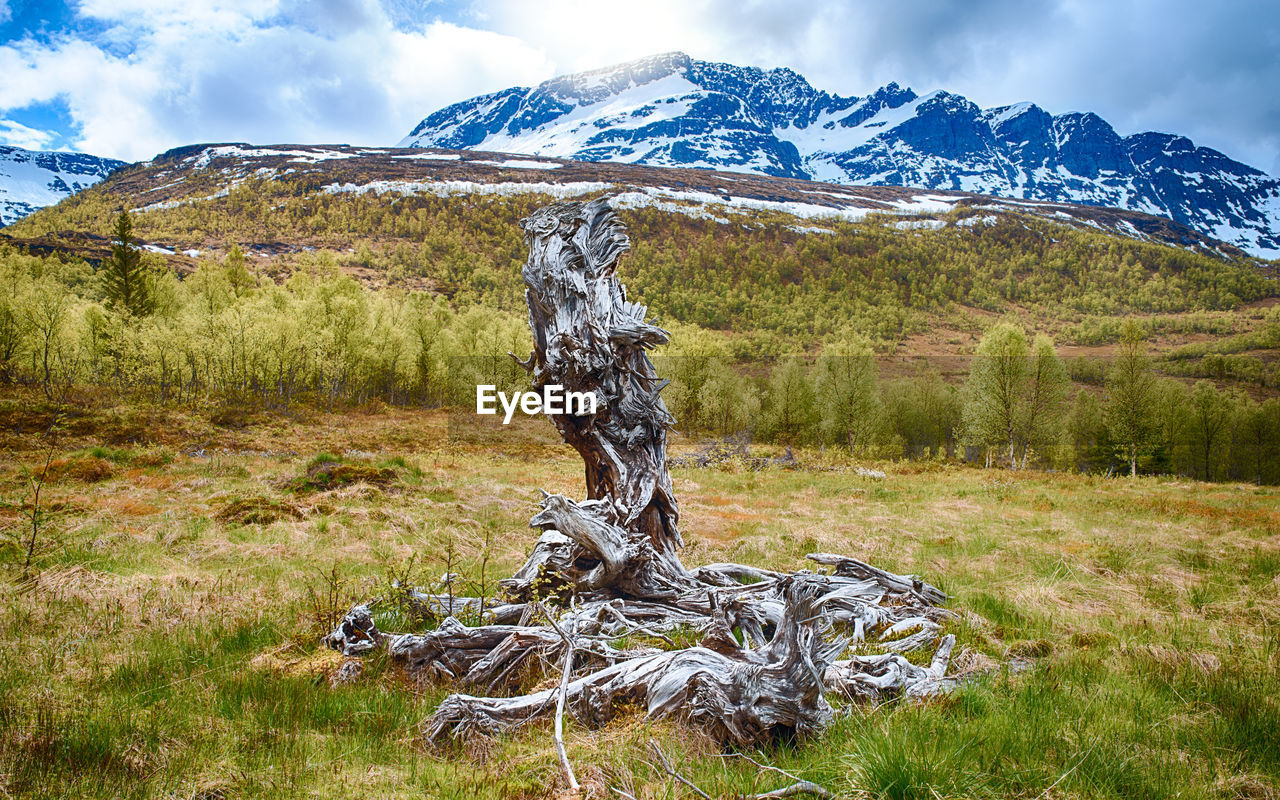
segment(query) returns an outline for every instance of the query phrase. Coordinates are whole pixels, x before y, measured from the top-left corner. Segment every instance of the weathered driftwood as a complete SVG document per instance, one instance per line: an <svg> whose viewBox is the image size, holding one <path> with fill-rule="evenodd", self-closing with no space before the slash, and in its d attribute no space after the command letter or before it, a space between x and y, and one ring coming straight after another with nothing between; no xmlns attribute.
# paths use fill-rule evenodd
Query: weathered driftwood
<svg viewBox="0 0 1280 800"><path fill-rule="evenodd" d="M563 438L583 455L588 499L606 501L622 528L645 532L657 554L671 555L681 544L676 501L666 463L666 430L673 421L659 394L666 382L658 379L645 349L668 342L668 332L645 321L646 307L630 303L615 276L617 260L631 246L628 238L606 201L558 203L539 210L523 222L530 253L523 270L534 348L527 365L536 387L557 383L568 391L588 391L596 393L598 413L592 416L557 415L553 419Z"/></svg>
<svg viewBox="0 0 1280 800"><path fill-rule="evenodd" d="M673 422L659 394L662 385L645 350L667 341L668 333L645 321L645 308L629 302L613 271L630 242L606 201L548 205L523 222L530 255L523 271L535 350L524 364L536 386L559 385L567 392L593 392L597 401L594 415L553 415L554 426L585 460L586 500L545 493L530 525L543 531L525 565L501 585L507 602L409 591L408 599L444 622L424 635L379 633L368 605L354 608L326 641L351 656L380 647L414 673L451 680L475 694L454 694L443 701L425 727L432 740L494 734L566 711L584 725L604 725L624 706L643 706L650 717L679 718L727 742L748 746L779 737L816 735L833 719L828 695L857 699L895 695L922 696L942 690L954 638L943 638L928 669L915 666L897 653L936 645L945 594L914 576L897 575L847 557L814 553L808 558L832 572L783 573L739 564L711 564L690 570L681 562L678 508L668 468L665 432ZM559 686L505 697L534 680L561 671ZM697 646L676 649L672 634L692 630L701 638ZM623 646L619 640L638 637L653 646ZM454 617L483 618L471 628Z"/></svg>
<svg viewBox="0 0 1280 800"><path fill-rule="evenodd" d="M853 558L823 553L808 554L807 558L821 565L833 567L836 575L844 577L866 578L877 581L889 591L904 595L911 595L931 605L939 605L946 600L945 594L933 587L926 584L916 576L902 576L887 572Z"/></svg>
<svg viewBox="0 0 1280 800"><path fill-rule="evenodd" d="M854 699L872 699L899 694L915 697L926 697L944 692L950 685L944 677L955 642L954 635L948 634L942 639L928 668L914 665L896 653L857 656L833 663L824 674L824 682L828 689L838 691Z"/></svg>
<svg viewBox="0 0 1280 800"><path fill-rule="evenodd" d="M828 624L819 607L827 586L820 580L801 575L784 580L788 614L772 639L761 648L725 646L733 637L717 637L715 649L701 646L627 660L570 682L565 696L576 718L587 725L605 724L624 703L643 705L650 716L683 718L718 737L744 746L784 735L805 735L819 732L832 718L832 709L825 697L824 673L848 644L845 638L830 640L822 634ZM501 698L455 695L445 700L434 716L429 733L435 739L447 733L457 737L475 732L496 733L550 714L558 690L550 689L524 696Z"/></svg>

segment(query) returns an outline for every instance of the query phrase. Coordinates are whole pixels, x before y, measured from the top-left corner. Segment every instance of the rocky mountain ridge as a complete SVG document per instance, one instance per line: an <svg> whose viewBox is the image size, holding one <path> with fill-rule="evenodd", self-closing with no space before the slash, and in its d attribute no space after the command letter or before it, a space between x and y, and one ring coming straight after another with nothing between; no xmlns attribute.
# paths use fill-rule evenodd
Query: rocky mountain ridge
<svg viewBox="0 0 1280 800"><path fill-rule="evenodd" d="M82 153L46 151L33 151L11 146L0 146L0 226L7 225L39 208L53 204L68 196L100 181L126 162Z"/></svg>
<svg viewBox="0 0 1280 800"><path fill-rule="evenodd" d="M893 83L862 97L844 97L816 89L794 70L748 68L693 59L682 53L669 53L609 68L556 78L532 88L514 87L450 106L426 117L398 146L472 149L589 161L704 168L851 185L905 186L1032 200L1120 208L1165 217L1263 258L1280 258L1280 180L1180 136L1149 131L1122 137L1096 113L1051 114L1031 102L984 109L959 95L941 90L922 95Z"/></svg>

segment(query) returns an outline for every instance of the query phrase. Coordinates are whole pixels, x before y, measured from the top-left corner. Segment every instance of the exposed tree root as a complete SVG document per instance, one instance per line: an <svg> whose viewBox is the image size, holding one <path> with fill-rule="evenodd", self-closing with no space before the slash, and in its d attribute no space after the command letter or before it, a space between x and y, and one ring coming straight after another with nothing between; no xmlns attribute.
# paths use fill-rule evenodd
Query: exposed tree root
<svg viewBox="0 0 1280 800"><path fill-rule="evenodd" d="M548 205L523 222L531 254L524 271L535 348L525 365L537 387L555 384L567 391L594 393L598 403L594 416L553 415L557 430L585 459L587 500L546 494L530 525L543 531L525 565L501 585L507 602L408 591L409 601L445 621L424 635L378 632L368 605L356 606L325 641L350 656L378 648L416 674L452 680L473 694L451 694L424 725L429 739L443 740L495 734L564 712L588 727L605 724L625 707L643 707L651 718L675 718L739 747L820 733L834 717L828 696L856 699L929 695L944 690L954 636L938 637L946 594L916 577L893 574L855 559L819 553L808 558L831 572L782 573L738 564L714 564L688 570L679 558L678 509L667 467L666 432L672 421L658 392L663 386L644 350L667 341L667 333L645 321L646 308L628 302L613 269L630 242L605 201ZM899 653L936 646L930 667L917 667ZM559 686L520 694L523 685L560 670ZM797 779L796 784L762 796L783 797L824 791ZM693 630L701 639L695 647L676 648L673 641ZM474 628L457 621L458 614L484 619ZM571 598L550 610L551 597Z"/></svg>

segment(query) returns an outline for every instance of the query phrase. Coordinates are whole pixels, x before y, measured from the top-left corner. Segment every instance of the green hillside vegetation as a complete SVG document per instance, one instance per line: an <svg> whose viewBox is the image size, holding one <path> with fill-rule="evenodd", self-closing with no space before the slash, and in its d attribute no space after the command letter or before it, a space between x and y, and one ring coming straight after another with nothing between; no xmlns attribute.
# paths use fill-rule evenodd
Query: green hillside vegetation
<svg viewBox="0 0 1280 800"><path fill-rule="evenodd" d="M769 340L800 350L851 322L876 342L893 342L941 317L963 322L967 309L1022 312L1040 323L1079 325L1078 337L1095 337L1102 318L1134 314L1177 314L1238 309L1241 304L1280 295L1280 287L1254 264L1060 225L1029 216L1001 214L995 226L949 227L936 231L903 231L889 227L879 214L858 223L817 222L834 234L798 233L795 219L778 214L739 215L730 225L649 208L621 210L634 244L622 274L634 294L653 307L661 317L740 334L762 333L750 350ZM367 270L392 285L423 286L450 297L459 306L471 303L521 313L523 304L518 268L526 253L517 221L550 199L540 195L437 197L322 192L318 175L245 182L224 195L134 214L138 237L183 249L229 248L238 243L285 243L299 250L259 265L278 278L311 266ZM119 209L146 206L144 199L112 195L109 181L11 226L12 234L25 237L56 236L59 231L84 231L107 236ZM217 194L217 184L189 189L196 198ZM956 211L953 220L974 212Z"/></svg>
<svg viewBox="0 0 1280 800"><path fill-rule="evenodd" d="M1053 343L1093 346L1120 342L1126 320L1136 320L1142 337L1210 338L1152 355L1161 401L1146 409L1160 419L1142 445L1139 469L1217 479L1276 481L1274 395L1280 383L1280 311L1250 305L1280 292L1256 265L1005 214L996 225L903 232L874 217L856 224L821 221L833 234L798 233L792 217L755 214L730 225L647 208L622 210L635 246L621 267L630 289L675 334L662 368L674 381L665 394L682 430L690 434L737 435L799 446L841 446L874 457L965 458L994 464L1102 471L1134 467L1107 428L1109 361L1096 356L1059 361ZM163 258L148 252L146 314L112 300L121 206L139 204L109 193L111 181L12 226L14 236L55 240L72 230L112 237L117 246L102 264L0 249L0 379L37 386L51 400L89 386L148 403L338 407L376 402L431 407L471 404L475 383L520 386L524 375L506 354L529 352L519 268L525 252L517 221L549 198L531 195L434 198L323 193L313 175L240 185L225 195L129 215L138 239L208 252L189 275L163 269ZM1070 379L1028 423L1007 421L1003 434L974 418L971 388L985 358L950 373L924 362L880 377L878 366L912 337L939 326L958 332L947 355L972 357L978 337L1001 320ZM1226 422L1194 429L1195 391L1213 392L1212 411ZM265 242L281 254L262 258Z"/></svg>
<svg viewBox="0 0 1280 800"><path fill-rule="evenodd" d="M109 297L111 286L85 264L9 253L0 256L0 380L38 387L46 399L60 402L82 391L109 392L124 401L169 405L348 406L377 402L430 407L471 404L478 382L516 389L525 378L508 354L529 352L527 324L514 314L475 303L460 307L428 292L369 288L333 269L299 271L281 284L251 279L235 252L222 264L206 263L184 280L156 273L148 279L154 313L138 315ZM969 381L961 388L923 364L915 374L880 380L872 341L850 324L810 351L769 360L744 360L731 337L689 324L673 323L673 343L657 353L660 371L673 380L665 395L682 432L727 435L748 431L758 440L801 446L836 446L870 457L966 458L1023 467L1030 463L1091 471L1116 469L1128 461L1106 425L1113 366L1103 361L1071 366L1099 386L1068 387L1068 369L1044 333L1029 339L1018 324L1002 323L989 332L968 364ZM1142 469L1214 479L1280 481L1280 399L1256 400L1240 390L1162 378L1141 410L1153 423L1142 444ZM1013 373L994 422L979 389L994 379L987 373L999 357ZM1272 310L1253 338L1280 337L1280 311ZM1041 384L1027 377L1039 370L1051 377Z"/></svg>

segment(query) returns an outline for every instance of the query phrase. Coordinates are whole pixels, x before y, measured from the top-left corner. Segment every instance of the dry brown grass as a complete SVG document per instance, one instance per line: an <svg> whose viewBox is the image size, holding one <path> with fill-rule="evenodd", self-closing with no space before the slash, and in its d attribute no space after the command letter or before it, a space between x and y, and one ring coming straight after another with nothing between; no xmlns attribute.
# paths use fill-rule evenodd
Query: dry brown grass
<svg viewBox="0 0 1280 800"><path fill-rule="evenodd" d="M539 488L580 495L582 476L577 457L517 431L504 451L450 442L443 413L395 411L356 418L322 414L230 431L217 444L176 440L149 466L132 461L100 481L56 480L48 488L54 538L33 581L21 586L6 578L9 610L25 621L6 633L12 668L45 684L62 709L114 670L125 668L159 636L238 625L279 630L239 661L236 671L326 685L340 662L317 647L307 593L324 586L321 574L337 566L346 602L379 594L391 571L411 567L418 580L439 578L446 545L472 577L487 554L490 581L511 574L536 538L527 526ZM800 470L678 469L674 473L689 564L733 560L786 569L803 568L807 551L842 552L940 584L953 595L957 630L966 644L956 668L978 675L1009 656L1051 662L1082 653L1138 665L1152 675L1215 674L1240 647L1262 647L1280 624L1280 555L1275 523L1280 491L1244 486L1038 473L1012 474L953 465L876 464L889 474L882 482L860 478L828 454L800 453ZM636 797L665 797L665 783L636 760L651 735L706 775L720 775L707 745L631 715L599 731L570 730L570 751L586 782L636 788ZM485 775L490 786L515 773L534 785L555 780L555 757L540 733L490 745L497 772L461 754L421 755L433 768ZM284 490L317 453L361 451L361 465L399 457L394 486L382 489L360 482L300 497ZM404 684L375 670L354 684L409 694L428 706L442 689ZM404 777L403 766L377 760L363 764L390 797ZM0 486L12 498L24 491L19 469L0 471ZM229 785L215 758L200 779L212 786ZM22 521L11 504L0 517L9 530ZM30 464L38 457L32 446L15 457ZM68 450L100 443L82 438L68 442ZM185 420L179 429L200 429L198 421ZM216 687L220 674L197 678ZM419 744L392 745L414 753Z"/></svg>
<svg viewBox="0 0 1280 800"><path fill-rule="evenodd" d="M51 461L46 469L35 470L36 476L50 482L60 482L75 481L85 483L97 483L111 478L116 472L115 466L105 459L94 457L73 456L66 458L59 458Z"/></svg>

